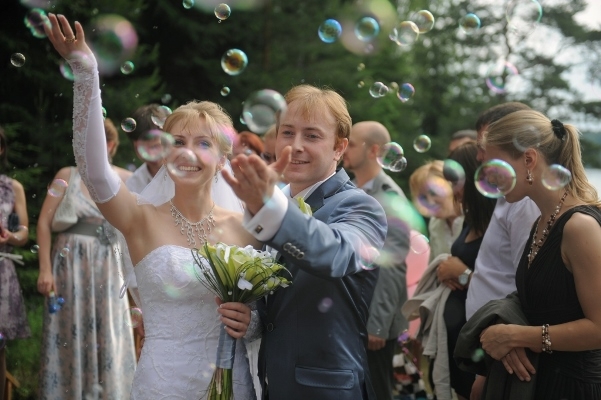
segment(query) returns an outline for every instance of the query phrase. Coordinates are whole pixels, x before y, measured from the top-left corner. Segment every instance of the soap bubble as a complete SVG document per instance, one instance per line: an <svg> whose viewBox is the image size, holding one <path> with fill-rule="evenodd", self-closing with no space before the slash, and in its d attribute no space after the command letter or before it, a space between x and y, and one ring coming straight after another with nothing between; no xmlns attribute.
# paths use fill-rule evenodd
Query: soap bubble
<svg viewBox="0 0 601 400"><path fill-rule="evenodd" d="M415 43L419 36L419 28L414 22L410 21L403 21L396 27L393 30L389 37L400 46L409 46Z"/></svg>
<svg viewBox="0 0 601 400"><path fill-rule="evenodd" d="M15 53L11 55L10 61L13 66L18 67L22 67L25 63L26 59L24 55L20 53Z"/></svg>
<svg viewBox="0 0 601 400"><path fill-rule="evenodd" d="M328 19L322 23L319 27L318 31L318 35L321 41L325 43L332 43L336 41L340 36L342 32L342 28L340 23L333 19Z"/></svg>
<svg viewBox="0 0 601 400"><path fill-rule="evenodd" d="M363 270L373 270L378 266L374 263L380 254L379 250L372 246L366 245L360 245L359 254L359 262Z"/></svg>
<svg viewBox="0 0 601 400"><path fill-rule="evenodd" d="M172 98L172 97L168 92L161 97L161 101L163 104L167 104L167 103L171 102Z"/></svg>
<svg viewBox="0 0 601 400"><path fill-rule="evenodd" d="M279 93L270 89L265 89L252 93L245 101L243 107L243 117L247 125L251 131L260 135L265 133L278 120L287 109L286 99Z"/></svg>
<svg viewBox="0 0 601 400"><path fill-rule="evenodd" d="M63 258L67 257L69 255L70 251L71 250L67 247L63 247L59 253L59 256Z"/></svg>
<svg viewBox="0 0 601 400"><path fill-rule="evenodd" d="M226 86L225 86L221 88L220 93L223 97L224 97L228 96L230 92L230 88Z"/></svg>
<svg viewBox="0 0 601 400"><path fill-rule="evenodd" d="M120 68L121 72L125 75L127 75L131 74L134 70L135 67L133 62L129 61L127 61L123 63Z"/></svg>
<svg viewBox="0 0 601 400"><path fill-rule="evenodd" d="M242 50L238 49L231 49L226 51L222 57L221 62L222 69L228 74L234 76L238 75L244 71L248 64L248 59L246 54Z"/></svg>
<svg viewBox="0 0 601 400"><path fill-rule="evenodd" d="M325 297L320 302L318 306L318 310L322 313L325 313L329 311L333 304L333 302L331 298Z"/></svg>
<svg viewBox="0 0 601 400"><path fill-rule="evenodd" d="M515 187L516 181L516 175L514 169L505 161L497 159L492 159L482 164L477 170L474 177L477 190L485 196L491 198L498 198L502 197L511 191Z"/></svg>
<svg viewBox="0 0 601 400"><path fill-rule="evenodd" d="M418 28L419 33L423 34L428 32L432 30L435 22L435 19L431 12L427 10L420 10L413 16L412 20Z"/></svg>
<svg viewBox="0 0 601 400"><path fill-rule="evenodd" d="M542 18L543 12L541 4L536 0L513 0L508 5L506 11L506 18L508 23L507 28L510 32L522 36L526 36L534 31Z"/></svg>
<svg viewBox="0 0 601 400"><path fill-rule="evenodd" d="M164 158L172 151L174 143L174 138L168 133L158 130L153 129L141 135L137 141L137 150L143 160L150 162L155 162Z"/></svg>
<svg viewBox="0 0 601 400"><path fill-rule="evenodd" d="M39 245L35 244L36 245L31 246L30 251L35 254L37 254L39 251Z"/></svg>
<svg viewBox="0 0 601 400"><path fill-rule="evenodd" d="M183 2L182 4L185 9L190 9L194 6L195 2L195 0L183 0Z"/></svg>
<svg viewBox="0 0 601 400"><path fill-rule="evenodd" d="M124 314L124 321L126 325L126 326L135 328L135 327L139 326L142 322L143 318L142 310L139 308L133 307L127 309Z"/></svg>
<svg viewBox="0 0 601 400"><path fill-rule="evenodd" d="M112 74L119 71L124 62L131 59L134 56L138 42L138 36L132 24L120 15L110 14L98 16L90 22L92 23L86 25L85 39L95 54L99 70L101 74Z"/></svg>
<svg viewBox="0 0 601 400"><path fill-rule="evenodd" d="M183 177L187 175L198 174L200 171L198 159L196 155L192 150L185 148L176 148L168 155L167 170L173 175L177 177Z"/></svg>
<svg viewBox="0 0 601 400"><path fill-rule="evenodd" d="M103 107L101 108L102 112L103 120L105 120L107 116L107 110Z"/></svg>
<svg viewBox="0 0 601 400"><path fill-rule="evenodd" d="M485 356L485 353L483 349L479 348L475 350L474 351L471 357L471 358L473 362L477 363L484 360Z"/></svg>
<svg viewBox="0 0 601 400"><path fill-rule="evenodd" d="M454 160L450 159L446 159L443 163L443 175L446 180L450 183L452 187L454 192L456 192L462 189L465 183L466 178L464 169L461 164Z"/></svg>
<svg viewBox="0 0 601 400"><path fill-rule="evenodd" d="M365 84L364 81L359 81L357 85L358 88L363 88Z"/></svg>
<svg viewBox="0 0 601 400"><path fill-rule="evenodd" d="M74 77L72 69L66 60L61 60L59 63L59 69L61 73L62 76L66 79L72 81L74 81Z"/></svg>
<svg viewBox="0 0 601 400"><path fill-rule="evenodd" d="M158 107L152 111L151 120L153 124L162 129L166 120L168 116L172 114L172 109L167 106L163 105Z"/></svg>
<svg viewBox="0 0 601 400"><path fill-rule="evenodd" d="M413 146L416 151L420 153L424 153L428 151L431 147L431 139L426 135L419 135L418 137L414 139Z"/></svg>
<svg viewBox="0 0 601 400"><path fill-rule="evenodd" d="M398 93L397 91L397 96L401 102L406 102L412 98L415 93L415 88L409 83L403 83L400 87Z"/></svg>
<svg viewBox="0 0 601 400"><path fill-rule="evenodd" d="M452 187L445 179L439 176L429 176L423 184L418 190L418 194L415 200L418 211L426 217L439 216L442 210L444 212L445 205L450 197L452 197Z"/></svg>
<svg viewBox="0 0 601 400"><path fill-rule="evenodd" d="M124 132L133 132L136 128L137 124L135 120L133 118L129 117L124 119L121 123L121 127Z"/></svg>
<svg viewBox="0 0 601 400"><path fill-rule="evenodd" d="M558 190L563 188L568 185L572 178L571 172L566 168L561 165L557 164L553 164L543 172L542 177L542 182L545 187L550 190Z"/></svg>
<svg viewBox="0 0 601 400"><path fill-rule="evenodd" d="M459 24L462 31L466 34L470 35L476 32L480 28L481 24L479 17L472 13L468 13L460 19Z"/></svg>
<svg viewBox="0 0 601 400"><path fill-rule="evenodd" d="M46 36L44 28L44 24L50 27L50 24L45 11L39 8L33 8L27 13L25 17L24 22L27 28L29 28L33 36L37 38L45 38Z"/></svg>
<svg viewBox="0 0 601 400"><path fill-rule="evenodd" d="M375 82L371 87L369 91L370 95L374 98L379 98L385 96L389 91L389 89L384 83L380 82Z"/></svg>
<svg viewBox="0 0 601 400"><path fill-rule="evenodd" d="M506 85L508 81L513 76L518 75L518 70L512 63L504 61L500 61L489 67L489 68L486 74L486 84L490 90L497 94L502 94L506 92Z"/></svg>
<svg viewBox="0 0 601 400"><path fill-rule="evenodd" d="M365 69L365 65L364 63L360 63L359 65L358 63L357 70L358 71L363 71Z"/></svg>
<svg viewBox="0 0 601 400"><path fill-rule="evenodd" d="M61 179L54 179L48 186L48 195L49 195L53 197L62 197L65 193L67 189L68 185L68 184L65 180Z"/></svg>
<svg viewBox="0 0 601 400"><path fill-rule="evenodd" d="M356 23L354 32L357 38L362 41L367 42L372 40L379 34L380 28L379 24L377 20L371 17L363 17Z"/></svg>
<svg viewBox="0 0 601 400"><path fill-rule="evenodd" d="M220 21L224 20L230 17L231 13L231 9L228 4L222 3L215 7L214 12L215 15L218 19Z"/></svg>
<svg viewBox="0 0 601 400"><path fill-rule="evenodd" d="M417 232L412 232L410 239L410 249L413 253L418 254L424 254L430 249L429 240L426 236Z"/></svg>
<svg viewBox="0 0 601 400"><path fill-rule="evenodd" d="M387 169L396 168L400 162L401 164L404 157L404 151L402 147L397 143L393 142L389 142L381 147L379 153L377 157L377 161L382 168Z"/></svg>

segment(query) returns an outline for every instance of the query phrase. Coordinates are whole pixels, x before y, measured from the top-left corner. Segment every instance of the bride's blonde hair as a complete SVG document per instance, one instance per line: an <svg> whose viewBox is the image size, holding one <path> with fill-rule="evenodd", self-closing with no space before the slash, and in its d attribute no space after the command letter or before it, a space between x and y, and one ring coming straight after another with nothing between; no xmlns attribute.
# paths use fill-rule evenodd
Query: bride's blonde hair
<svg viewBox="0 0 601 400"><path fill-rule="evenodd" d="M222 107L215 103L207 101L191 101L186 104L179 107L171 114L167 118L164 124L163 128L165 132L169 132L177 123L183 122L184 126L201 118L203 118L209 129L210 135L215 141L222 155L231 155L232 149L233 138L236 133L231 118Z"/></svg>

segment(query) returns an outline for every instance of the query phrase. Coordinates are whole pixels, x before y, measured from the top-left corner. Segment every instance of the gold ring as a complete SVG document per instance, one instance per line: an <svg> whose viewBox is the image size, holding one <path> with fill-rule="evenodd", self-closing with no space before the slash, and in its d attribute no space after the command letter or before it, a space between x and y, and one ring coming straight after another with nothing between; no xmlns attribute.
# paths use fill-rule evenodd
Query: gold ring
<svg viewBox="0 0 601 400"><path fill-rule="evenodd" d="M75 42L76 38L73 36L69 38L65 38L65 43L71 43Z"/></svg>

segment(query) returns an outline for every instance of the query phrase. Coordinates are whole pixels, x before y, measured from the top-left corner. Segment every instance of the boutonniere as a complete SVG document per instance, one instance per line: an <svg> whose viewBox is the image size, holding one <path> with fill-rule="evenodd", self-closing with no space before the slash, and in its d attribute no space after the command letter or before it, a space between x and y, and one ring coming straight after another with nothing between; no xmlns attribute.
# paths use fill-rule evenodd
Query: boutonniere
<svg viewBox="0 0 601 400"><path fill-rule="evenodd" d="M305 202L303 198L299 197L298 199L297 197L297 201L299 208L303 214L310 216L312 216L313 213L311 207Z"/></svg>

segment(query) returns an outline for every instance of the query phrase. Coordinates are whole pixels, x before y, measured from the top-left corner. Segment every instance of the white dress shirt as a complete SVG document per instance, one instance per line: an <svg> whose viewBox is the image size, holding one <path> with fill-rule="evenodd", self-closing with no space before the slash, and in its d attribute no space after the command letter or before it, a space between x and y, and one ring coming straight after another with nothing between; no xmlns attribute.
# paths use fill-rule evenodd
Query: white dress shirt
<svg viewBox="0 0 601 400"><path fill-rule="evenodd" d="M467 320L481 307L490 301L503 298L516 290L515 273L533 224L541 212L530 198L527 197L516 203L509 203L503 198L498 199L492 218L484 235L478 255L475 262L475 269L472 275L466 301L466 314Z"/></svg>
<svg viewBox="0 0 601 400"><path fill-rule="evenodd" d="M243 225L247 231L253 235L258 240L264 242L273 238L281 226L288 208L290 198L298 199L299 198L306 199L323 183L332 177L337 172L334 172L324 180L317 182L301 191L293 197L290 194L290 184L281 189L274 187L274 192L272 196L253 217L247 209L244 212Z"/></svg>

